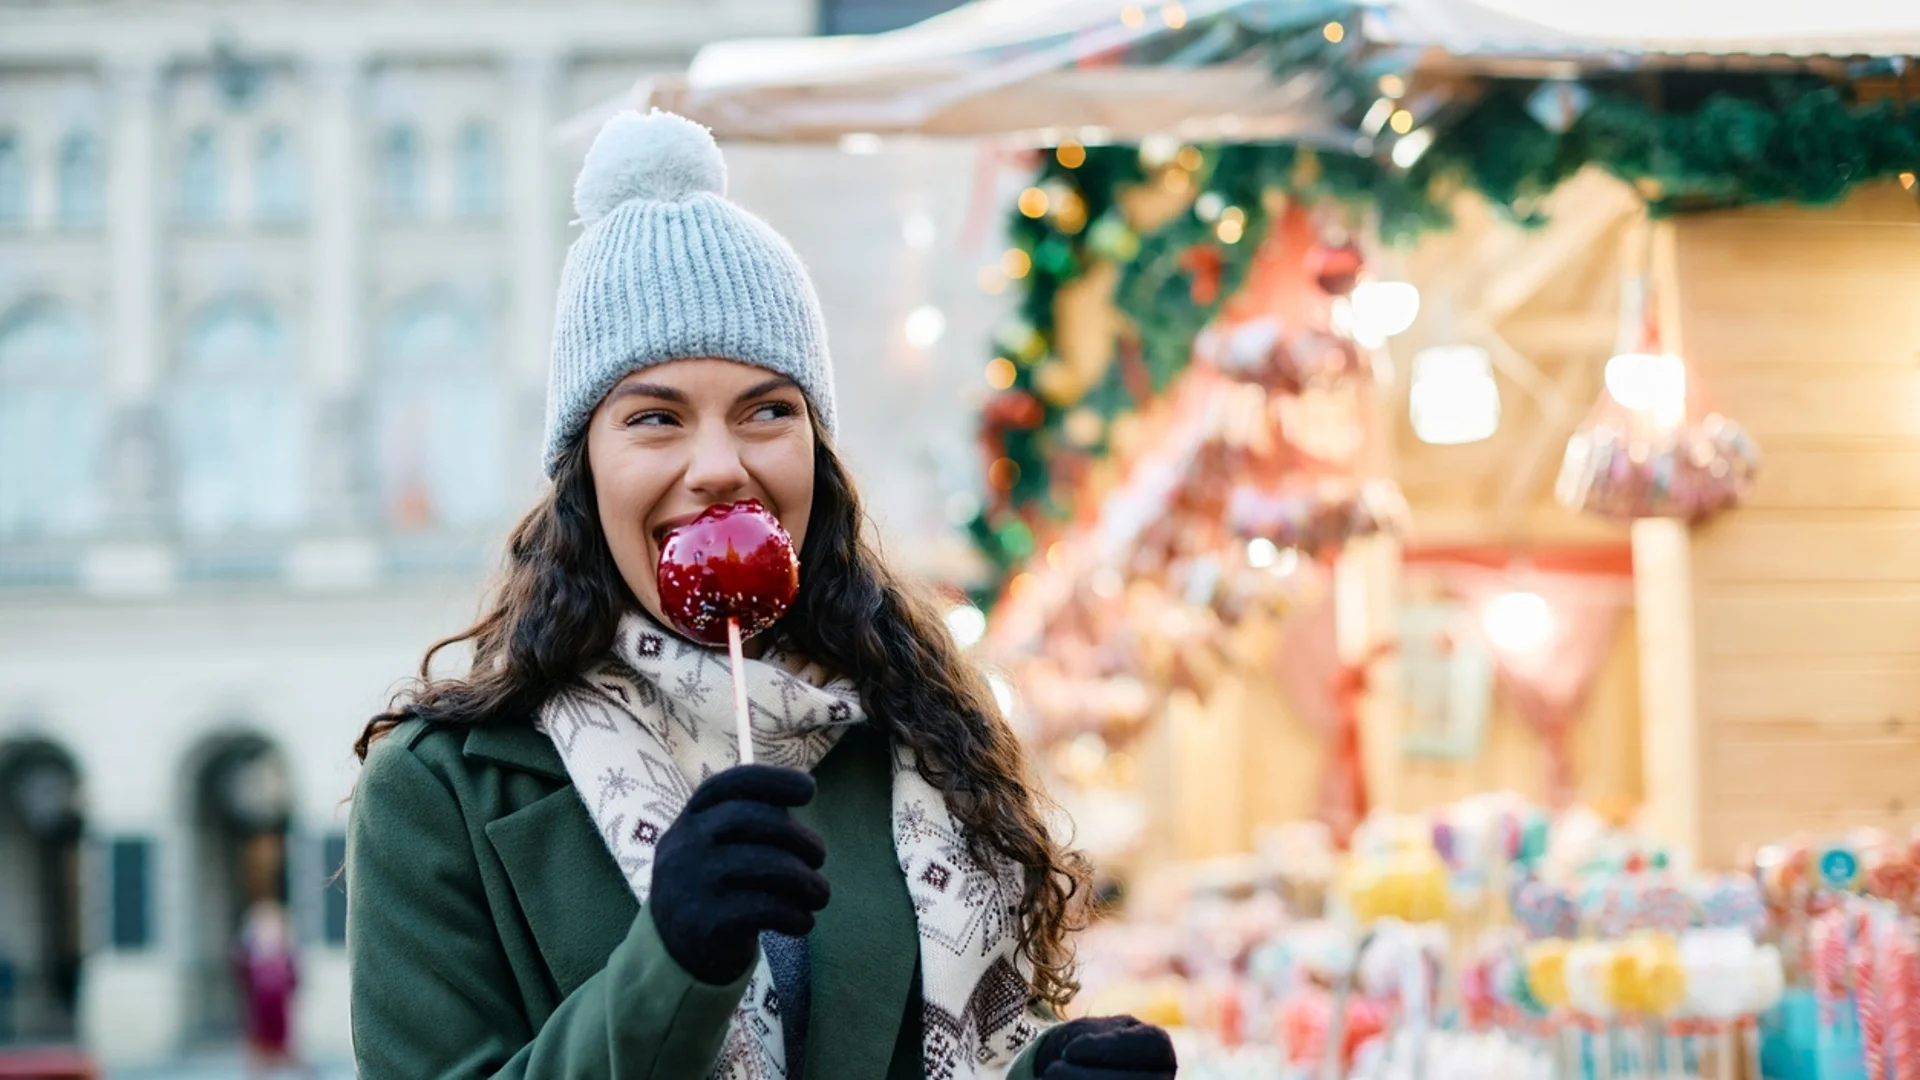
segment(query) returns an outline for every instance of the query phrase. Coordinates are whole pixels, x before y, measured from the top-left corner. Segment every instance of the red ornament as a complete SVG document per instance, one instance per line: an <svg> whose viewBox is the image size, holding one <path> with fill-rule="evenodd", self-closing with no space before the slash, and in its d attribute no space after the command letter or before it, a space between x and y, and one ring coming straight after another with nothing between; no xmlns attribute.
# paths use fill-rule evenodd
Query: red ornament
<svg viewBox="0 0 1920 1080"><path fill-rule="evenodd" d="M1208 244L1196 244L1182 252L1179 258L1179 265L1190 275L1190 297L1194 303L1203 307L1213 305L1220 297L1225 260L1223 253L1215 246Z"/></svg>
<svg viewBox="0 0 1920 1080"><path fill-rule="evenodd" d="M1033 395L1023 390L1011 389L998 393L989 399L982 411L982 422L987 428L1005 430L1028 430L1038 427L1045 419L1044 407Z"/></svg>
<svg viewBox="0 0 1920 1080"><path fill-rule="evenodd" d="M657 580L663 611L683 633L707 645L726 645L728 620L737 619L743 637L750 637L772 627L792 605L799 589L799 563L787 531L757 500L708 507L698 518L672 531L662 545Z"/></svg>
<svg viewBox="0 0 1920 1080"><path fill-rule="evenodd" d="M1306 255L1306 269L1322 290L1331 295L1346 296L1354 290L1364 266L1364 261L1358 248L1350 243L1337 246L1317 244Z"/></svg>

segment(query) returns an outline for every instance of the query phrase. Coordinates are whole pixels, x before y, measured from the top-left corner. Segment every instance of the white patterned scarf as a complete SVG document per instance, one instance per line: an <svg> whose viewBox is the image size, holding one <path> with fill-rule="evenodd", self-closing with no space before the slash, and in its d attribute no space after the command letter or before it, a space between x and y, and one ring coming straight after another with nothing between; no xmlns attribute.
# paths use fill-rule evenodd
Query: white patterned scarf
<svg viewBox="0 0 1920 1080"><path fill-rule="evenodd" d="M586 688L557 695L542 711L540 726L553 740L584 803L636 897L644 904L650 891L655 845L702 780L739 762L728 657L667 632L642 614L623 617L611 656L584 673ZM895 749L892 787L892 821L895 847L917 917L924 1010L924 1063L927 1080L986 1080L1002 1076L1038 1028L1026 1009L1029 984L1015 955L1020 878L1013 864L983 868L969 855L962 831L938 791L913 767L909 753ZM771 651L762 659L745 661L755 761L812 771L848 727L865 720L855 686L799 659ZM726 1038L714 1080L786 1080L785 1049L768 960L761 954Z"/></svg>

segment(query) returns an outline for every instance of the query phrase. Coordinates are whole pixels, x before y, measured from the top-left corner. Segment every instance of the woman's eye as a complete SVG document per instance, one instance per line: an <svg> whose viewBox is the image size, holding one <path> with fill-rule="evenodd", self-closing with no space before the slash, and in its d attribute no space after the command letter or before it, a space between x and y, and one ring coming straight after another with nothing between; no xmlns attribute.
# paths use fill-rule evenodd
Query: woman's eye
<svg viewBox="0 0 1920 1080"><path fill-rule="evenodd" d="M664 411L650 411L637 414L625 421L626 427L654 425L652 426L662 426L672 424L676 422L672 414Z"/></svg>
<svg viewBox="0 0 1920 1080"><path fill-rule="evenodd" d="M766 420L783 419L796 415L797 409L789 402L769 402L756 407L750 418L757 420Z"/></svg>

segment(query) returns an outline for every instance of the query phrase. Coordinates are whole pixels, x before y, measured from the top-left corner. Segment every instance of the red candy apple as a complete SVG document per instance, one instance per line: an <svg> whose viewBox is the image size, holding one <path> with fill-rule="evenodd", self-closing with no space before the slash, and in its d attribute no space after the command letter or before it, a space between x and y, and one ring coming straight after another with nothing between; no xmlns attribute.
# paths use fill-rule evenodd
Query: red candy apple
<svg viewBox="0 0 1920 1080"><path fill-rule="evenodd" d="M789 536L778 520L754 499L710 507L696 519L672 531L662 545L657 578L663 612L686 635L708 645L726 645L728 619L737 619L743 639L767 630L782 617L794 601L799 587L799 564Z"/></svg>

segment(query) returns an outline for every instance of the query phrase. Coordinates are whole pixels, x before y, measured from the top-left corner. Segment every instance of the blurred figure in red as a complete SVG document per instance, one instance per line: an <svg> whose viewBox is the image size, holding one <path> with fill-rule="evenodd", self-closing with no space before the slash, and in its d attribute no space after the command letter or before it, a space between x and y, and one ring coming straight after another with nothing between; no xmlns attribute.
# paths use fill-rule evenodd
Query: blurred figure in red
<svg viewBox="0 0 1920 1080"><path fill-rule="evenodd" d="M291 1013L298 982L298 965L290 922L285 908L275 901L261 900L249 908L235 955L235 966L241 994L248 1051L249 1076L268 1076L279 1066L310 1074L291 1047Z"/></svg>

